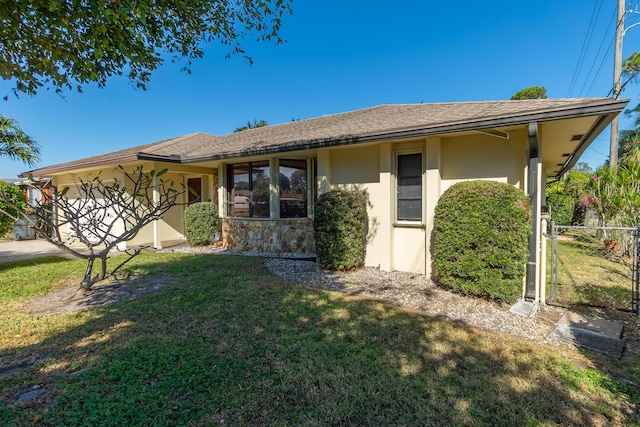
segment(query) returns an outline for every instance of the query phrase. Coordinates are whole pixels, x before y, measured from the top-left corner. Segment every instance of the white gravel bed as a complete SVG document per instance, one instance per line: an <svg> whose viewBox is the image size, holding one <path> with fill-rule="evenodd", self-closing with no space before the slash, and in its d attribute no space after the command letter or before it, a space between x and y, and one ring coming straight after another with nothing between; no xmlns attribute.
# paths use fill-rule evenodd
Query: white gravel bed
<svg viewBox="0 0 640 427"><path fill-rule="evenodd" d="M366 298L381 300L431 316L440 316L456 321L460 321L478 328L515 335L527 339L555 345L568 346L566 344L548 336L556 325L552 319L559 317L560 313L552 313L555 309L547 308L546 316L525 317L509 311L510 306L472 297L466 297L441 288L423 275L400 272L387 272L374 268L364 268L353 271L341 272L327 272L320 269L317 263L308 261L298 261L287 259L268 258L265 262L266 267L273 273L287 280L311 287L343 292L350 295Z"/></svg>

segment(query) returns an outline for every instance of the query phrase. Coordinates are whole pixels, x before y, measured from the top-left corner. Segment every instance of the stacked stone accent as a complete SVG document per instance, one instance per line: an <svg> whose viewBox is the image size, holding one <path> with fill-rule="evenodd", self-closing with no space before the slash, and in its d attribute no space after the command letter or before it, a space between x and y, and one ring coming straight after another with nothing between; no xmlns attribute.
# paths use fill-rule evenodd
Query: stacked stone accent
<svg viewBox="0 0 640 427"><path fill-rule="evenodd" d="M264 253L315 253L315 248L313 233L313 223L311 219L269 220L235 219L223 218L222 223L222 237L223 245L231 250Z"/></svg>

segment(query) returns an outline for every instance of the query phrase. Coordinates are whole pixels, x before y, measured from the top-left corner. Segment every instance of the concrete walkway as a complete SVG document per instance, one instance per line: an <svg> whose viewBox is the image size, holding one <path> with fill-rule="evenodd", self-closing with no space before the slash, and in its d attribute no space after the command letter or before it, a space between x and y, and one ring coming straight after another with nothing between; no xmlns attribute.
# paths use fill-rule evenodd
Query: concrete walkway
<svg viewBox="0 0 640 427"><path fill-rule="evenodd" d="M621 358L625 347L625 339L623 335L624 322L597 318L568 311L563 314L558 322L555 329L552 331L551 336L562 340L600 353L618 358Z"/></svg>
<svg viewBox="0 0 640 427"><path fill-rule="evenodd" d="M0 242L0 262L15 261L36 258L46 256L58 256L70 258L74 257L64 251L59 249L45 240L41 239L35 239L33 240L10 241Z"/></svg>
<svg viewBox="0 0 640 427"><path fill-rule="evenodd" d="M0 262L12 261L36 258L46 256L59 256L74 259L76 258L67 252L60 249L43 239L31 239L18 241L12 240L4 241L0 242ZM167 248L186 244L184 239L179 240L163 241L162 244L163 248ZM81 253L89 253L85 245L75 240L70 247ZM112 253L118 253L117 249L112 249ZM148 248L151 246L151 243L143 245Z"/></svg>

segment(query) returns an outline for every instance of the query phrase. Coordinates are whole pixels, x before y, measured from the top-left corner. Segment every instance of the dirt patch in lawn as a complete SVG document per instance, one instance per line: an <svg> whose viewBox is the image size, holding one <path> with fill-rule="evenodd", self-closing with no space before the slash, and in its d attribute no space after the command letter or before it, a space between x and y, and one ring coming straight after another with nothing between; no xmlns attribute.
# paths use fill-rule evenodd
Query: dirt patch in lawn
<svg viewBox="0 0 640 427"><path fill-rule="evenodd" d="M90 291L81 291L76 284L39 296L32 302L30 310L31 314L38 314L42 315L71 313L87 309L123 301L129 301L166 288L178 282L178 278L168 275L155 275L151 276L141 276L104 283L95 284Z"/></svg>

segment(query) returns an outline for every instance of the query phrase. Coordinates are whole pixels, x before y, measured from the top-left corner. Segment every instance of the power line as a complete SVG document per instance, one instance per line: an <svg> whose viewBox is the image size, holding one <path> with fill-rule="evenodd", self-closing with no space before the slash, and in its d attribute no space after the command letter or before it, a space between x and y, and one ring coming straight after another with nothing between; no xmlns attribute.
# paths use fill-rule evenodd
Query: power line
<svg viewBox="0 0 640 427"><path fill-rule="evenodd" d="M585 97L589 95L601 72L611 50L613 46L615 40L612 39L605 53L600 62L600 64L596 73L585 95ZM612 89L607 97L612 93L613 89Z"/></svg>
<svg viewBox="0 0 640 427"><path fill-rule="evenodd" d="M602 69L604 63L612 47L615 40L610 35L609 31L614 20L615 16L615 10L612 15L601 42L595 55L594 60L589 71L579 94L580 97L584 94L587 96L590 92ZM595 66L605 41L608 39L610 39L609 45L601 60L597 71L592 80L588 90L585 94L584 90L589 81L592 72Z"/></svg>
<svg viewBox="0 0 640 427"><path fill-rule="evenodd" d="M595 18L599 15L602 4L602 0L601 0L598 8L598 2L595 3L591 16L589 24L587 29L581 50L579 55L578 62L575 69L567 96L570 97L576 83L582 67L588 46L590 42L593 32L593 28L595 25Z"/></svg>

